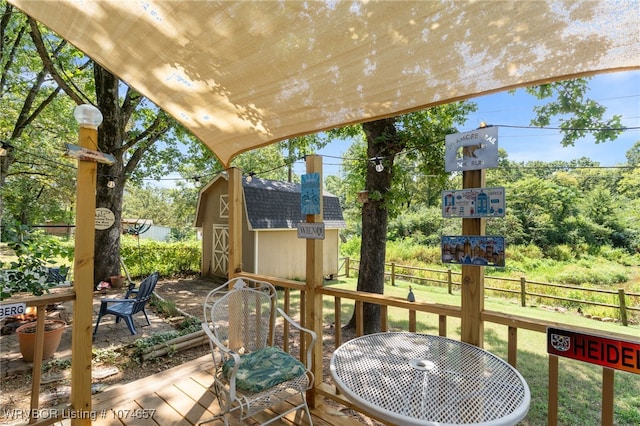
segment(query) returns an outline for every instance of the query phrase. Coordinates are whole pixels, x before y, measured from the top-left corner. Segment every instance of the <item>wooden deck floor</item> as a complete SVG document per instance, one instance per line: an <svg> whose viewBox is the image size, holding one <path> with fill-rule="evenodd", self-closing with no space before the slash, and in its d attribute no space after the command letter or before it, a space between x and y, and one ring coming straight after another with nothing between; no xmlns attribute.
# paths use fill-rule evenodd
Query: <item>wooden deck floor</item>
<svg viewBox="0 0 640 426"><path fill-rule="evenodd" d="M192 425L215 415L219 409L215 396L208 388L212 381L210 356L208 355L146 378L120 386L93 396L93 412L99 417L91 424L100 425L163 425ZM314 425L336 425L353 426L363 424L334 408L325 405L312 411ZM290 414L272 425L308 425L308 420L305 414L299 411ZM237 416L231 418L230 425L251 425L264 421L269 417L269 413L262 413L251 420L241 422ZM286 411L286 403L275 409L280 412ZM223 424L222 420L206 424L215 426ZM153 417L144 419L153 410Z"/></svg>

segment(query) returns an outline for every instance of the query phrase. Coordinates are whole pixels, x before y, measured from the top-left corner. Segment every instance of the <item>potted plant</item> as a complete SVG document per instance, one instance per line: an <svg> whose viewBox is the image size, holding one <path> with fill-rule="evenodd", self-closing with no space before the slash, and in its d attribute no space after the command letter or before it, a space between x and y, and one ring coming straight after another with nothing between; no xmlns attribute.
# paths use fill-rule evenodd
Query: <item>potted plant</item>
<svg viewBox="0 0 640 426"><path fill-rule="evenodd" d="M0 300L6 299L14 295L23 293L35 296L41 296L52 287L60 284L60 280L64 281L69 268L65 266L58 268L52 268L48 266L56 263L55 257L69 258L69 252L53 239L28 231L25 226L6 227L4 236L7 241L8 247L14 251L18 259L8 262L0 261ZM60 320L46 319L45 324L45 349L43 353L43 359L50 357L55 353L60 342L66 323ZM22 354L25 361L32 361L33 357L36 328L36 321L21 326L16 329Z"/></svg>

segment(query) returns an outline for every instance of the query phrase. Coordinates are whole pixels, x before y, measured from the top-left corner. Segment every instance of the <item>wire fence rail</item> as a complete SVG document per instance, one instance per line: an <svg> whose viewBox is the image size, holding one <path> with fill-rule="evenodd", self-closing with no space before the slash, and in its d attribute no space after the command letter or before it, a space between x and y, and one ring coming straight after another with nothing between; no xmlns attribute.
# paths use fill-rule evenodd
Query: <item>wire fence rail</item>
<svg viewBox="0 0 640 426"><path fill-rule="evenodd" d="M491 291L499 295L509 295L520 299L520 303L522 307L533 304L539 303L543 300L552 300L564 307L580 309L584 306L595 306L612 309L622 325L628 326L630 317L636 311L640 316L640 293L628 292L624 288L610 289L594 288L529 280L524 276L514 278L485 275L485 291ZM450 269L439 269L400 265L393 263L385 263L385 276L392 286L396 286L396 280L402 280L423 285L433 285L446 287L449 294L453 294L453 290L461 286L461 273ZM344 271L342 275L348 278L359 270L359 260L347 257L342 260L339 271Z"/></svg>

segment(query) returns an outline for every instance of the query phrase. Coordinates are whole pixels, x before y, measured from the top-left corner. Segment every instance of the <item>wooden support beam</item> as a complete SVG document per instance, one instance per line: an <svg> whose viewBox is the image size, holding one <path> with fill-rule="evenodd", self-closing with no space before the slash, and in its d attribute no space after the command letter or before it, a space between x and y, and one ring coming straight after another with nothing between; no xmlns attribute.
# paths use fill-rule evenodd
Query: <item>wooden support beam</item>
<svg viewBox="0 0 640 426"><path fill-rule="evenodd" d="M228 197L229 207L228 230L229 234L228 239L229 243L228 264L228 278L231 279L238 273L242 271L242 211L243 201L242 178L242 174L240 169L233 167L228 170Z"/></svg>
<svg viewBox="0 0 640 426"><path fill-rule="evenodd" d="M73 309L72 342L71 406L75 416L71 421L73 426L90 425L92 375L91 370L92 348L92 330L94 275L95 215L96 205L96 190L97 162L79 160L77 174L76 217L76 228L74 262L74 285L76 296ZM79 145L90 150L97 150L97 129L88 127L79 127Z"/></svg>
<svg viewBox="0 0 640 426"><path fill-rule="evenodd" d="M484 267L473 265L462 265L462 275L461 298L462 313L461 328L461 340L479 347L483 347L483 323L481 319L481 313L484 309ZM462 220L462 234L467 235L476 236L485 235L485 220L482 218L466 218ZM463 189L484 187L485 183L485 175L484 170L463 171Z"/></svg>
<svg viewBox="0 0 640 426"><path fill-rule="evenodd" d="M312 369L316 383L322 383L323 358L322 345L323 326L322 315L322 294L316 292L316 288L321 288L323 284L323 264L324 256L322 239L306 239L306 276L307 290L305 298L306 304L306 316L304 326L314 331L318 337L313 350L313 365ZM323 219L323 209L322 156L310 155L306 157L306 173L318 173L320 177L320 213L306 216L307 223L321 223ZM316 408L321 404L322 398L316 394L315 389L311 389L306 396L310 408Z"/></svg>

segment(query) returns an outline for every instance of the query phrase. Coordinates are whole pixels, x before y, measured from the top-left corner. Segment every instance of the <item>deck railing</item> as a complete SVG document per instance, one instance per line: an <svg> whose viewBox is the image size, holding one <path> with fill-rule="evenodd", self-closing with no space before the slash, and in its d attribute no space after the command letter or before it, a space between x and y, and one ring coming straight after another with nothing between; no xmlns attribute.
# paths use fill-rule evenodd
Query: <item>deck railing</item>
<svg viewBox="0 0 640 426"><path fill-rule="evenodd" d="M438 334L447 338L447 324L450 318L461 318L462 312L460 307L419 301L411 302L404 299L382 295L327 287L315 290L320 297L333 298L334 334L334 349L343 343L341 327L349 318L341 318L343 302L355 303L354 307L356 327L355 334L360 337L363 333L363 303L377 304L381 308L381 331L389 331L388 309L392 307L406 310L409 332L417 332L417 313L438 315ZM534 319L485 310L481 315L483 322L507 327L507 362L517 369L518 339L519 331L526 330L544 335L549 327L587 334L604 334L599 330ZM547 424L556 425L558 421L559 359L554 355L547 355L548 373L548 387ZM613 391L614 383L614 370L602 367L601 396L601 425L613 425L614 411ZM242 273L250 277L267 280L283 290L283 301L286 313L291 307L291 291L300 291L301 302L299 307L304 308L304 299L305 285L299 282ZM340 395L335 386L329 385L320 377L316 377L316 393L322 396L336 401L373 418L376 416L363 411ZM605 332L608 337L635 341L628 334ZM300 320L304 323L305 314L303 308L300 312ZM322 331L315 330L321 335Z"/></svg>
<svg viewBox="0 0 640 426"><path fill-rule="evenodd" d="M356 336L363 335L363 303L379 304L381 311L381 331L389 331L388 309L392 307L406 310L408 331L413 332L417 331L417 314L438 315L438 334L447 338L447 325L450 318L461 318L462 312L460 307L419 301L411 302L396 297L325 287L316 290L316 295L324 300L333 298L334 340L335 349L343 343L341 326L346 319L341 317L343 302L355 303ZM548 321L538 320L485 310L481 315L482 321L508 327L507 360L512 366L517 367L518 333L523 330L544 334L548 327L562 328L574 332L599 335L598 330L572 326ZM241 273L241 275L269 281L281 289L283 309L288 313L294 313L292 292L299 292L297 309L302 323L306 323L305 301L306 287L305 283L277 278ZM549 376L547 417L549 426L557 424L558 416L558 356L548 355L548 372ZM603 425L613 425L613 400L614 370L602 368L601 392L602 396L601 415ZM27 306L36 306L38 310L37 320L39 324L38 330L44 331L44 313L47 305L76 299L72 288L63 293L52 294L26 300ZM41 342L36 347L36 354L34 358L31 399L31 409L37 409L39 405L40 374L42 363L42 337L39 333L37 339ZM324 382L323 377L317 377L314 392L318 395L334 400L356 410L363 411L338 393L335 387ZM630 335L606 332L609 337L630 340ZM369 416L375 418L372 413L362 412ZM317 334L322 335L322 330L316 330ZM37 422L37 424L48 424L48 422ZM285 337L289 334L285 329ZM327 323L328 318L322 322Z"/></svg>
<svg viewBox="0 0 640 426"><path fill-rule="evenodd" d="M68 288L64 289L60 289L55 292L35 297L13 298L3 301L0 305L7 305L17 303L25 303L26 307L32 307L36 308L36 331L32 369L32 383L29 413L37 412L40 407L39 401L43 360L44 339L46 312L47 306L54 304L75 300L75 292L73 288ZM35 423L35 418L30 417L30 424L46 425L54 423L56 419L48 419Z"/></svg>

